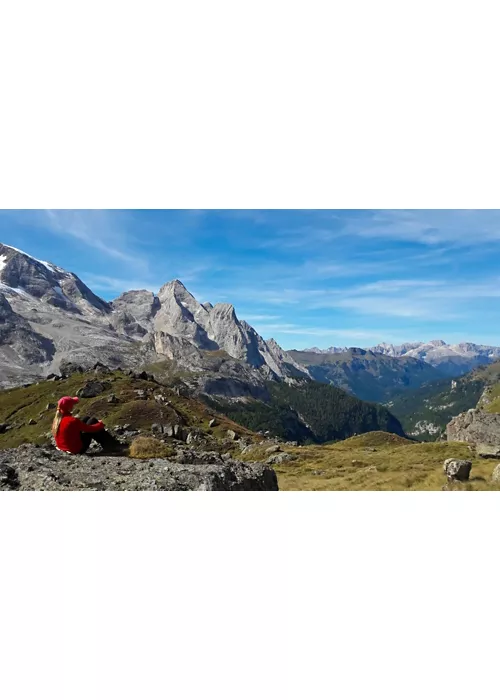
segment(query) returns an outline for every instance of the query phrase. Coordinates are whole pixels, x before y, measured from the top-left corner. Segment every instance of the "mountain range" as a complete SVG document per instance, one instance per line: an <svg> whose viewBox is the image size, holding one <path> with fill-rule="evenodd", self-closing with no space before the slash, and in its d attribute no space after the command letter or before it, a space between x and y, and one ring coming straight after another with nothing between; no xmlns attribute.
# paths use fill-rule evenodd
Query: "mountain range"
<svg viewBox="0 0 500 700"><path fill-rule="evenodd" d="M206 354L222 353L228 372L236 380L258 385L267 380L290 380L309 377L308 371L295 362L274 340L265 341L248 323L238 320L233 305L199 303L178 279L165 284L156 295L147 290L129 291L109 303L97 296L76 275L48 262L39 260L11 246L0 244L0 387L29 382L55 372L63 372L70 366L90 367L98 361L110 367L135 367L168 358L191 370L202 369Z"/></svg>
<svg viewBox="0 0 500 700"><path fill-rule="evenodd" d="M441 340L397 345L382 343L369 349L333 347L327 350L285 351L273 339L265 340L248 323L238 318L232 304L200 303L178 279L166 283L157 294L146 290L129 290L111 302L101 299L76 275L52 263L38 259L11 246L0 244L0 387L6 388L35 382L53 374L71 375L74 370L89 370L98 362L112 369L149 369L164 381L182 386L192 393L211 396L221 411L252 429L264 430L271 425L282 436L323 441L348 434L348 416L355 427L353 431L362 431L368 426L392 426L390 412L400 419L410 435L434 440L453 411L473 404L485 383L476 376L469 381L467 373L500 359L500 348L470 343L450 345ZM363 401L385 404L383 415L359 403L349 404L343 391ZM464 402L459 399L456 389L448 398L451 379L467 375L458 385L463 388ZM336 419L324 424L325 409ZM402 432L396 421L393 431ZM331 385L320 389L316 384Z"/></svg>
<svg viewBox="0 0 500 700"><path fill-rule="evenodd" d="M432 340L428 342L410 342L399 345L384 343L365 349L369 352L395 358L413 358L424 362L439 370L442 376L455 377L470 371L475 368L495 361L500 359L500 347L482 345L466 342L455 344L448 344L442 340ZM333 347L323 350L315 347L302 352L313 353L319 355L342 354L354 349Z"/></svg>
<svg viewBox="0 0 500 700"><path fill-rule="evenodd" d="M420 359L408 356L394 357L359 348L338 349L333 353L306 351L288 351L292 358L306 368L315 381L332 384L366 401L385 402L401 391L417 388L426 383L439 379L442 375L439 369Z"/></svg>

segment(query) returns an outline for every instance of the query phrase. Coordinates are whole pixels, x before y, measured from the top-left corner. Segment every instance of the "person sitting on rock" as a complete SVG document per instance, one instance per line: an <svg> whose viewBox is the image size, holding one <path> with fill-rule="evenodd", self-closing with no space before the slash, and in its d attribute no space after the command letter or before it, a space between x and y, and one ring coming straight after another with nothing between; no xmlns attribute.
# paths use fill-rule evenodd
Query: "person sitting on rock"
<svg viewBox="0 0 500 700"><path fill-rule="evenodd" d="M115 452L122 450L122 445L106 430L103 422L96 419L87 417L80 419L73 416L72 412L75 406L79 401L78 397L65 396L59 400L52 427L52 433L58 450L73 454L83 454L88 450L93 439L107 452Z"/></svg>

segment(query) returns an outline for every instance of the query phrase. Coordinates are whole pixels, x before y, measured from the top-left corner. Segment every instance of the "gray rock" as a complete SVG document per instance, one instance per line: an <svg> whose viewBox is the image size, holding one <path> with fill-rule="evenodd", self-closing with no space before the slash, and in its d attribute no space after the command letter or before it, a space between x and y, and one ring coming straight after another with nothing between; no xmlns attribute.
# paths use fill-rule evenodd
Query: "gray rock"
<svg viewBox="0 0 500 700"><path fill-rule="evenodd" d="M173 436L174 438L182 441L186 441L187 437L187 432L182 426L178 425L174 425L173 428Z"/></svg>
<svg viewBox="0 0 500 700"><path fill-rule="evenodd" d="M122 435L130 431L131 426L129 425L131 424L127 424L123 425L115 425L113 428L113 432L119 435Z"/></svg>
<svg viewBox="0 0 500 700"><path fill-rule="evenodd" d="M107 402L111 404L115 404L119 403L119 399L113 394L112 394L108 397Z"/></svg>
<svg viewBox="0 0 500 700"><path fill-rule="evenodd" d="M48 411L51 410L55 410L57 404L50 402L48 404L47 402L46 409L44 410Z"/></svg>
<svg viewBox="0 0 500 700"><path fill-rule="evenodd" d="M205 462L198 464L180 464L164 459L141 460L119 457L101 457L97 455L69 455L46 448L41 448L30 445L24 445L18 448L0 451L0 490L40 491L44 490L57 491L108 491L119 490L123 491L222 490L236 491L253 490L278 490L277 476L270 467L259 463L249 464L232 460L223 461L216 455L207 455Z"/></svg>
<svg viewBox="0 0 500 700"><path fill-rule="evenodd" d="M0 434L2 434L6 432L7 428L8 427L6 423L0 423Z"/></svg>
<svg viewBox="0 0 500 700"><path fill-rule="evenodd" d="M287 462L296 460L296 456L289 453L280 453L272 455L267 459L265 463L269 465L274 464L281 464Z"/></svg>
<svg viewBox="0 0 500 700"><path fill-rule="evenodd" d="M59 366L59 371L61 375L69 376L76 373L82 373L85 371L83 367L76 363L70 361L66 361L61 362Z"/></svg>
<svg viewBox="0 0 500 700"><path fill-rule="evenodd" d="M236 432L235 431L230 429L229 431L228 429L226 434L228 439L232 440L236 440L237 436Z"/></svg>
<svg viewBox="0 0 500 700"><path fill-rule="evenodd" d="M486 458L500 458L500 446L496 446L484 444L476 444L476 452L479 457Z"/></svg>
<svg viewBox="0 0 500 700"><path fill-rule="evenodd" d="M500 482L500 464L498 464L494 469L492 474L491 479L493 482Z"/></svg>
<svg viewBox="0 0 500 700"><path fill-rule="evenodd" d="M29 427L30 426L33 426L37 424L37 423L34 419L30 419L28 422Z"/></svg>
<svg viewBox="0 0 500 700"><path fill-rule="evenodd" d="M98 396L110 388L111 385L107 382L89 381L83 387L78 390L76 395L80 398L93 398Z"/></svg>
<svg viewBox="0 0 500 700"><path fill-rule="evenodd" d="M209 427L212 428L217 426L218 424L216 419L214 418L209 421Z"/></svg>
<svg viewBox="0 0 500 700"><path fill-rule="evenodd" d="M445 461L444 464L443 469L449 481L455 480L460 481L468 481L472 466L472 462L467 460L461 460L450 458Z"/></svg>
<svg viewBox="0 0 500 700"><path fill-rule="evenodd" d="M281 451L281 447L278 445L273 445L265 450L265 453L268 454L273 454Z"/></svg>
<svg viewBox="0 0 500 700"><path fill-rule="evenodd" d="M500 414L488 413L474 409L470 410L455 417L447 426L447 437L448 441L456 441L467 442L475 444L500 445Z"/></svg>

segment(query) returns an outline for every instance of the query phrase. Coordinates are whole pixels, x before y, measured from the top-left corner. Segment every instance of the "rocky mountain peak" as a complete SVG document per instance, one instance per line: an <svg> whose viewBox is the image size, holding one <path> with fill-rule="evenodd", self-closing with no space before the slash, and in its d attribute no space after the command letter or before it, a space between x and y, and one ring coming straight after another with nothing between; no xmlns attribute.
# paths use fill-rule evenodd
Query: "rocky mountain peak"
<svg viewBox="0 0 500 700"><path fill-rule="evenodd" d="M50 305L73 313L92 312L107 313L110 309L109 304L95 295L76 275L50 263L39 260L17 249L0 243L0 284L3 292L16 297L32 297Z"/></svg>
<svg viewBox="0 0 500 700"><path fill-rule="evenodd" d="M36 361L31 368L37 376L56 370L69 360L85 367L100 361L111 367L137 366L141 363L156 361L168 356L191 371L204 367L203 351L223 351L236 361L242 363L259 381L297 376L308 377L308 371L299 365L273 341L268 343L247 323L238 319L234 306L228 303L200 303L177 278L166 283L156 295L144 289L127 291L110 303L99 298L74 274L47 262L40 261L14 248L0 245L0 290L5 293L0 300L0 313L9 318L8 331L0 345L0 364L12 371L8 377L25 374L28 367L22 366L36 356ZM21 351L23 343L32 347L26 358ZM16 325L23 329L21 333L14 333Z"/></svg>

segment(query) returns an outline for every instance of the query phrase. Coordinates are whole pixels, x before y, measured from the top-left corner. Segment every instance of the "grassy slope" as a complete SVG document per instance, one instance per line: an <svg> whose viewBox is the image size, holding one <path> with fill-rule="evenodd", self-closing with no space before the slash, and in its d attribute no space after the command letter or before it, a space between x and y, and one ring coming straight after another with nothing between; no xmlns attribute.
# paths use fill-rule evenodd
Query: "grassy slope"
<svg viewBox="0 0 500 700"><path fill-rule="evenodd" d="M333 444L286 449L297 457L296 461L276 465L280 490L303 490L322 491L335 490L394 491L409 490L440 491L446 482L443 471L444 460L448 458L470 459L473 463L470 483L457 485L458 490L499 490L488 481L498 460L485 460L475 457L464 443L414 443L397 436L374 432ZM246 456L245 459L262 459L258 449Z"/></svg>
<svg viewBox="0 0 500 700"><path fill-rule="evenodd" d="M110 381L111 387L98 397L90 399L81 399L78 408L79 416L90 415L103 419L108 426L130 424L136 429L150 430L152 423L179 423L179 415L185 425L201 429L221 440L228 429L234 429L239 435L254 436L250 431L236 424L227 418L218 415L218 425L210 430L208 423L216 414L198 399L178 397L172 390L149 381L135 380L117 371L110 375L102 377L102 381ZM4 434L0 434L0 449L15 447L26 442L45 444L50 441L46 434L50 429L55 411L46 409L47 403L55 403L63 395L74 395L87 381L96 378L93 373L73 375L67 379L57 382L45 381L25 387L16 388L0 392L0 422L18 426ZM139 389L152 390L157 394L163 394L172 406L162 406L153 399L139 400L134 392ZM108 404L107 399L111 394L115 394L121 403L115 404ZM33 426L27 425L30 418L38 422Z"/></svg>
<svg viewBox="0 0 500 700"><path fill-rule="evenodd" d="M297 456L297 461L275 466L281 490L439 490L445 483L442 467L443 461L449 457L473 459L472 480L464 488L475 490L494 489L488 480L498 460L481 460L473 456L466 445L450 443L414 443L397 436L379 432L370 432L335 444L313 445L286 449ZM142 380L133 380L120 373L116 372L104 379L111 381L111 388L101 397L81 400L81 413L96 414L104 419L108 425L131 423L135 427L150 428L152 422L175 420L175 410L189 426L201 428L222 440L227 429L233 428L241 435L251 436L256 444L259 438L230 420L218 415L218 427L209 430L208 423L213 414L201 401L179 397L164 387ZM0 436L0 449L16 446L25 442L43 443L47 441L45 434L49 431L54 411L43 410L48 402L54 402L63 394L74 395L86 380L94 376L90 374L74 376L61 382L43 382L37 385L0 392L0 422L25 425ZM134 389L152 389L167 396L173 407L161 407L153 400L136 400ZM257 444L252 451L242 456L245 461L266 459L265 447ZM112 393L119 397L121 404L107 404L107 396ZM36 426L28 426L27 422L31 417L38 421Z"/></svg>

